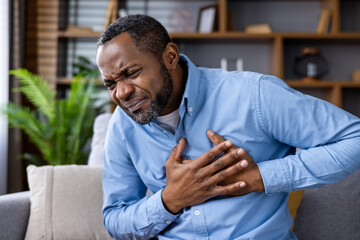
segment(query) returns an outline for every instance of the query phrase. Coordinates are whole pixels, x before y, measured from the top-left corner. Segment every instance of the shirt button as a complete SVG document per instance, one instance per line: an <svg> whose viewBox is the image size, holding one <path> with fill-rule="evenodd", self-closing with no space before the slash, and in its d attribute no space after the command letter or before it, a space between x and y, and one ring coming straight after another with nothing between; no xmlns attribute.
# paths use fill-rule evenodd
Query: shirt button
<svg viewBox="0 0 360 240"><path fill-rule="evenodd" d="M194 108L190 107L187 109L191 112L194 110L192 109Z"/></svg>
<svg viewBox="0 0 360 240"><path fill-rule="evenodd" d="M167 134L167 131L164 130L163 133Z"/></svg>
<svg viewBox="0 0 360 240"><path fill-rule="evenodd" d="M197 210L194 212L196 216L199 216L200 215L200 211L198 210Z"/></svg>
<svg viewBox="0 0 360 240"><path fill-rule="evenodd" d="M166 223L167 224L169 225L171 222L172 221L167 220Z"/></svg>

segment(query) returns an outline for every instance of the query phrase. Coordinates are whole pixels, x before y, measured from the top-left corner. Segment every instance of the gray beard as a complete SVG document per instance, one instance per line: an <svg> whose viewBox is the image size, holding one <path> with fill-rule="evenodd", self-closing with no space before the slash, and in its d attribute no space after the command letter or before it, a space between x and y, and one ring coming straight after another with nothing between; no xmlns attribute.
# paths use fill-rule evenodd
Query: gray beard
<svg viewBox="0 0 360 240"><path fill-rule="evenodd" d="M134 112L135 113L128 113L129 116L136 122L143 125L149 123L157 117L158 117L160 113L164 110L169 100L173 90L172 79L167 69L163 62L161 62L161 75L163 79L162 86L160 90L157 94L155 100L152 100L152 101L148 109L143 112L139 110Z"/></svg>
<svg viewBox="0 0 360 240"><path fill-rule="evenodd" d="M138 123L143 125L149 123L159 115L163 109L163 107L159 105L156 101L152 101L149 108L144 112L140 113L137 113L135 112L129 116Z"/></svg>

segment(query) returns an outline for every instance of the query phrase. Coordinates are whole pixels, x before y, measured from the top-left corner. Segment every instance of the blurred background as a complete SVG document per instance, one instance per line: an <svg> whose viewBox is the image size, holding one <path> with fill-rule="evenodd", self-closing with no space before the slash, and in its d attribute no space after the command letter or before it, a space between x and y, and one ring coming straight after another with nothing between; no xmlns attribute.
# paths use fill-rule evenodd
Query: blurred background
<svg viewBox="0 0 360 240"><path fill-rule="evenodd" d="M102 105L102 111L112 111L107 91L102 85L95 63L96 42L102 31L112 22L118 18L131 14L144 14L152 16L158 20L167 28L174 42L178 44L181 52L190 57L197 66L223 68L230 70L252 71L275 75L283 79L292 87L307 94L324 99L360 117L360 1L352 0L187 0L179 1L145 0L1 0L0 9L0 106L4 106L9 102L34 109L32 102L19 92L13 92L12 89L20 86L18 79L8 73L10 69L25 68L43 78L51 89L55 90L57 99L68 98L74 76L80 73L90 74L96 86L94 107ZM39 151L21 129L9 128L6 116L1 114L0 121L0 195L27 189L25 168L29 163L21 154L32 153L41 157Z"/></svg>

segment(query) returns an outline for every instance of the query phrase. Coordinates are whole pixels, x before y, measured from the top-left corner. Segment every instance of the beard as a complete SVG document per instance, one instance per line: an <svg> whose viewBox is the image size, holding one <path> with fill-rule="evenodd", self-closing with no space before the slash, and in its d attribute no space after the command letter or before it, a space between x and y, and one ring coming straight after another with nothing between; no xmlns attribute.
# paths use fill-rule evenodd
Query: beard
<svg viewBox="0 0 360 240"><path fill-rule="evenodd" d="M164 110L168 102L173 91L173 88L172 79L164 63L161 60L160 65L161 63L161 68L162 86L158 93L156 95L155 100L154 98L150 104L149 108L143 111L140 109L132 113L131 112L127 112L128 115L136 122L143 125L149 123L157 117L158 117L160 113Z"/></svg>

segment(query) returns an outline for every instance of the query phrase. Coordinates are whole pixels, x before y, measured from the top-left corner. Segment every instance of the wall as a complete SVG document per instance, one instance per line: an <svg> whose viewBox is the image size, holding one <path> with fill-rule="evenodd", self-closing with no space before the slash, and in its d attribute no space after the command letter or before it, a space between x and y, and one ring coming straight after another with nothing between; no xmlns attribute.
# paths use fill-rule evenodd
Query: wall
<svg viewBox="0 0 360 240"><path fill-rule="evenodd" d="M9 94L9 79L8 75L9 63L9 8L9 0L2 0L2 2L0 5L0 51L1 49L0 58L0 105L1 107L8 102ZM6 119L4 117L0 117L0 195L5 194L7 190L7 159L8 137L8 127Z"/></svg>

